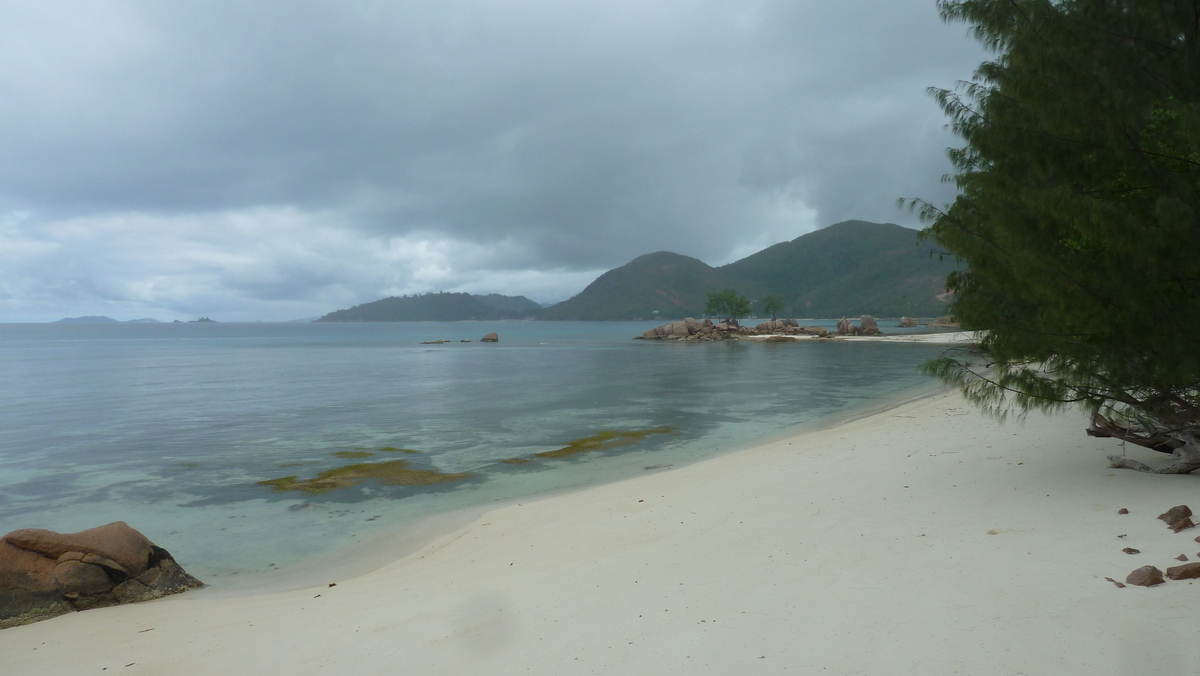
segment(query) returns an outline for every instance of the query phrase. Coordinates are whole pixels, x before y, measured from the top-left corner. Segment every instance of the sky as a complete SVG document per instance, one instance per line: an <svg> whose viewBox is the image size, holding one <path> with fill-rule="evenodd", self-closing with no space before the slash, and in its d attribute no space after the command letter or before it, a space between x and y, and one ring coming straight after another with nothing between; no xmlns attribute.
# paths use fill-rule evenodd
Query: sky
<svg viewBox="0 0 1200 676"><path fill-rule="evenodd" d="M650 252L668 249L718 266L847 218L920 226L896 200L917 197L941 205L954 199L945 148L960 145L926 89L966 81L986 55L961 24L942 23L933 0L256 0L252 2L215 0L0 0L0 322L38 322L83 315L135 318L281 321L309 317L392 295L440 291L524 295L543 304L565 300L607 270Z"/></svg>

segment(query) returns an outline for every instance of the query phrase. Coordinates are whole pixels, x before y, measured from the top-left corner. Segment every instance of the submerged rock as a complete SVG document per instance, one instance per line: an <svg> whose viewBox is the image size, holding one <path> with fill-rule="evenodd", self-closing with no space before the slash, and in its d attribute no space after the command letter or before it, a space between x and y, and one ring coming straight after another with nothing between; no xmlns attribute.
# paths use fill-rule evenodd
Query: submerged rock
<svg viewBox="0 0 1200 676"><path fill-rule="evenodd" d="M0 539L0 629L29 623L74 611L153 599L201 586L201 582L184 571L168 553L122 521L75 533L66 534L40 529L26 529L11 532Z"/></svg>

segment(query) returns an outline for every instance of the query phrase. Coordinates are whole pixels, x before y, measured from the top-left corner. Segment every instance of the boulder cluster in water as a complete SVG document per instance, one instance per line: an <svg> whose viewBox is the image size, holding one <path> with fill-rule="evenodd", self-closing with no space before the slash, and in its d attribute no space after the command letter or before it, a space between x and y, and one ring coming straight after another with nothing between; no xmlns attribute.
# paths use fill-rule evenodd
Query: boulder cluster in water
<svg viewBox="0 0 1200 676"><path fill-rule="evenodd" d="M827 338L832 335L826 328L814 326L802 326L794 319L775 319L760 323L754 327L742 326L734 319L715 323L707 319L700 321L690 317L683 320L669 323L649 330L636 338L640 339L716 341L721 340L735 340L742 336L809 336L817 338ZM837 323L837 335L878 335L882 333L872 316L863 315L858 326L844 317Z"/></svg>

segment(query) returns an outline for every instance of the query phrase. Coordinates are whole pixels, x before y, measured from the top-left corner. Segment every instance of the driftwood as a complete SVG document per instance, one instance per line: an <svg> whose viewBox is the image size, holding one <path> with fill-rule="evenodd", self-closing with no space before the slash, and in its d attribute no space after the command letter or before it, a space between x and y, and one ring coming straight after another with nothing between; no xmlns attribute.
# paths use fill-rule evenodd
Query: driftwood
<svg viewBox="0 0 1200 676"><path fill-rule="evenodd" d="M1200 468L1200 430L1182 430L1177 436L1136 430L1125 427L1097 413L1093 418L1091 426L1087 431L1088 436L1104 438L1115 438L1160 452L1173 455L1176 459L1172 464L1155 470L1144 463L1116 455L1108 456L1112 468L1125 468L1143 472L1163 474L1188 474Z"/></svg>
<svg viewBox="0 0 1200 676"><path fill-rule="evenodd" d="M1162 453L1173 454L1175 450L1185 445L1184 441L1165 434L1149 434L1124 427L1098 413L1093 416L1091 427L1085 431L1089 436L1104 438L1114 438L1148 448Z"/></svg>

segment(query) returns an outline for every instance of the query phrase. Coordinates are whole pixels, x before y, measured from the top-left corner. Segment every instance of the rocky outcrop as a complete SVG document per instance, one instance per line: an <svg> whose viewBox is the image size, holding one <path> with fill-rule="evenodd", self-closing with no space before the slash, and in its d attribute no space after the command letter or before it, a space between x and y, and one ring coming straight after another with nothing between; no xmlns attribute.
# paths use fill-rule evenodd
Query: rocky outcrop
<svg viewBox="0 0 1200 676"><path fill-rule="evenodd" d="M756 327L740 326L735 319L714 323L710 320L697 321L691 317L646 330L638 339L672 340L695 340L704 341L736 339L741 336L813 336L824 338L830 334L825 328L800 326L795 319L777 319L760 323ZM790 340L773 342L795 342Z"/></svg>
<svg viewBox="0 0 1200 676"><path fill-rule="evenodd" d="M481 338L479 342L497 342L499 341L497 333L489 333Z"/></svg>
<svg viewBox="0 0 1200 676"><path fill-rule="evenodd" d="M1194 562L1168 568L1166 572L1166 577L1172 580L1179 580L1200 578L1200 562Z"/></svg>
<svg viewBox="0 0 1200 676"><path fill-rule="evenodd" d="M960 328L960 324L953 315L948 315L936 319L929 323L928 326L934 328Z"/></svg>
<svg viewBox="0 0 1200 676"><path fill-rule="evenodd" d="M860 320L860 332L864 335L879 335L882 333L875 319L869 315L863 315Z"/></svg>
<svg viewBox="0 0 1200 676"><path fill-rule="evenodd" d="M76 533L63 534L41 529L26 529L11 532L0 539L0 629L29 623L74 611L153 599L201 586L201 582L184 571L167 551L155 545L143 535L123 522L115 522Z"/></svg>
<svg viewBox="0 0 1200 676"><path fill-rule="evenodd" d="M860 328L852 323L847 318L843 316L836 325L837 333L840 335L859 335L860 331Z"/></svg>
<svg viewBox="0 0 1200 676"><path fill-rule="evenodd" d="M903 316L899 322L898 327L908 328L917 326L916 320L911 317Z"/></svg>
<svg viewBox="0 0 1200 676"><path fill-rule="evenodd" d="M1154 566L1147 565L1134 570L1126 577L1126 583L1130 585L1143 586L1147 587L1161 584L1165 582L1162 571Z"/></svg>
<svg viewBox="0 0 1200 676"><path fill-rule="evenodd" d="M1180 521L1185 518L1193 516L1192 510L1186 505L1179 505L1171 508L1156 518L1169 525L1173 524Z"/></svg>

